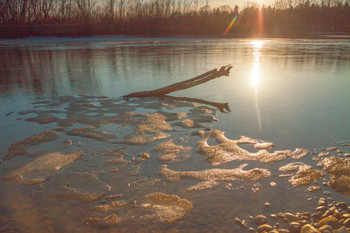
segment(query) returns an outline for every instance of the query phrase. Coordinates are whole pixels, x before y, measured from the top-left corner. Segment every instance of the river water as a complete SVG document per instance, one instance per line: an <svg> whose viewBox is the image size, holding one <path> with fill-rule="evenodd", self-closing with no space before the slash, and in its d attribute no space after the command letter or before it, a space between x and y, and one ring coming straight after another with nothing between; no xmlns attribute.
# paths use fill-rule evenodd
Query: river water
<svg viewBox="0 0 350 233"><path fill-rule="evenodd" d="M169 38L115 37L61 38L34 38L15 40L0 40L0 156L5 160L1 165L3 179L0 183L0 197L1 231L8 232L14 231L25 232L34 231L61 232L114 231L129 232L143 230L156 232L174 230L200 232L231 232L235 216L248 221L249 215L309 211L313 209L318 197L328 195L337 200L348 200L349 196L338 193L327 187L316 193L306 191L307 186L295 188L284 178L280 178L279 167L288 163L298 161L317 168L311 153L300 160L289 158L271 163L266 163L252 159L226 161L218 166L208 163L197 151L199 136L185 138L187 133L202 129L216 129L224 132L228 139L238 139L242 136L274 143L272 151L302 148L319 153L325 148L336 146L345 153L349 153L350 127L350 40L252 39ZM185 127L178 127L178 121L170 124L177 130L169 135L178 145L190 146L189 160L165 163L169 169L183 171L216 168L233 169L247 162L247 169L258 168L269 170L272 175L258 181L221 181L214 188L189 192L185 189L196 183L194 177L184 178L177 182L166 180L161 172L163 161L159 160L153 150L159 140L143 145L105 140L95 140L81 134L70 137L69 130L93 125L118 136L119 129L104 123L106 118L127 112L113 109L126 109L142 114L186 112L199 126L193 131ZM215 120L205 121L212 114L189 103L172 104L164 100L156 100L128 102L118 98L134 91L151 90L194 77L205 72L229 64L233 66L229 76L219 78L190 89L172 93L175 97L190 97L218 103L228 103L230 111L222 112L209 105L210 111L215 111ZM68 176L63 172L79 172L92 174L98 178L96 185L76 186L82 189L103 189L102 183L111 187L109 194L123 194L123 198L133 203L116 210L100 213L93 208L108 194L92 201L80 201L75 198L60 198L55 189L62 183L59 176ZM193 210L172 223L146 220L133 204L140 201L147 194L155 191L178 196L192 202ZM33 184L25 184L17 179L7 179L9 173L41 155L50 152L71 152L79 149L86 153L78 161L44 175L40 169L39 175L23 174L32 177L44 177L46 181ZM99 165L107 161L97 157L101 150L105 153L110 148L126 151L125 160L134 163L132 157L143 152L150 152L151 159L141 163L141 175L129 177L129 170L117 176L120 172L109 175L107 168ZM60 134L60 142L45 142L39 145L32 142L26 144L27 150L14 158L7 159L8 150L12 144L39 132L54 129ZM95 111L84 110L85 117L91 117L84 122L76 119L77 124L62 127L55 121L48 121L47 114L63 118L73 115L79 119L82 110L74 103L97 104ZM102 219L112 213L123 216L121 223L106 227L102 224L90 224L89 219L94 217ZM142 184L146 181L153 184L133 189L133 184ZM44 116L44 123L37 119L25 120L36 115ZM65 140L72 140L74 149L69 149ZM248 145L241 146L251 152L255 149ZM121 134L127 135L130 128L126 127ZM24 114L22 110L39 110ZM269 202L271 206L265 207L264 202ZM271 186L271 182L277 183L277 187ZM151 179L158 181L154 186Z"/></svg>

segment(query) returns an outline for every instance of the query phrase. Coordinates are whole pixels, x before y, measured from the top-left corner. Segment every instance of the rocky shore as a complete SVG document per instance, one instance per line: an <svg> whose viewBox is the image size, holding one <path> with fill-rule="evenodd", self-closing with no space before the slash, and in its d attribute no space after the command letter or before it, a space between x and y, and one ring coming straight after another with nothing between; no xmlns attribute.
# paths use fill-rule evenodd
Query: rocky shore
<svg viewBox="0 0 350 233"><path fill-rule="evenodd" d="M235 226L235 232L264 233L346 233L350 232L350 207L344 202L335 202L328 204L328 201L324 198L319 198L318 205L313 213L308 212L291 214L293 213L281 213L271 214L269 218L263 215L250 216L250 221L242 220L238 218L234 218Z"/></svg>

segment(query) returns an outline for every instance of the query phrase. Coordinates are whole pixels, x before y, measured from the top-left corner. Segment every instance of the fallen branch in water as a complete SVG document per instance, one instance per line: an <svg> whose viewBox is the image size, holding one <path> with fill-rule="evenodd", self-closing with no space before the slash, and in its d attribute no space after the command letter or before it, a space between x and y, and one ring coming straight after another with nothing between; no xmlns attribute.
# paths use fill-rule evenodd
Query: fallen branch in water
<svg viewBox="0 0 350 233"><path fill-rule="evenodd" d="M229 107L228 103L220 103L208 101L196 98L181 97L177 97L166 95L165 98L168 98L172 100L179 101L193 102L203 104L212 106L217 108L221 112L225 112L225 110L229 112L231 112L230 108Z"/></svg>
<svg viewBox="0 0 350 233"><path fill-rule="evenodd" d="M132 97L140 98L145 97L162 97L172 92L183 90L199 85L219 77L224 76L229 76L230 71L232 67L231 65L226 65L228 66L223 66L219 69L221 70L214 69L210 71L191 79L180 82L161 88L149 91L144 91L131 93L122 97L125 99Z"/></svg>

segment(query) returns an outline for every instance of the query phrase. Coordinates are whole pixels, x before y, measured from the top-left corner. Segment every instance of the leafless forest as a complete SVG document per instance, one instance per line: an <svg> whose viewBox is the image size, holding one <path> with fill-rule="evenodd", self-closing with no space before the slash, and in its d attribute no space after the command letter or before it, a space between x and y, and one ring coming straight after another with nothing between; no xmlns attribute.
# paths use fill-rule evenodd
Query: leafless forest
<svg viewBox="0 0 350 233"><path fill-rule="evenodd" d="M161 36L182 35L222 35L235 16L238 18L227 35L247 37L252 36L308 36L326 32L350 33L350 0L331 0L321 1L299 0L277 0L274 4L267 6L261 6L252 2L247 2L244 7L231 7L227 5L212 9L208 4L208 0L78 0L0 0L0 37L52 36L78 36L116 34L137 35L157 35Z"/></svg>

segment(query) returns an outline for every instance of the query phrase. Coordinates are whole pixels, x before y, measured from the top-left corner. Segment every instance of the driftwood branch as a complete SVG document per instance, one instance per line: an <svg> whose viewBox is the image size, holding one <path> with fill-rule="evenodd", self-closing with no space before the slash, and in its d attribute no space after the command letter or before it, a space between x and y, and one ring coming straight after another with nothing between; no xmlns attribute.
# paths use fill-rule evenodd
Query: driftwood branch
<svg viewBox="0 0 350 233"><path fill-rule="evenodd" d="M224 76L228 76L232 67L231 65L226 65L228 66L222 66L219 70L215 69L212 70L196 77L180 82L161 88L149 91L144 91L131 93L127 95L123 96L123 98L127 99L131 97L141 98L144 97L162 97L172 92L183 90L199 85L219 77Z"/></svg>

